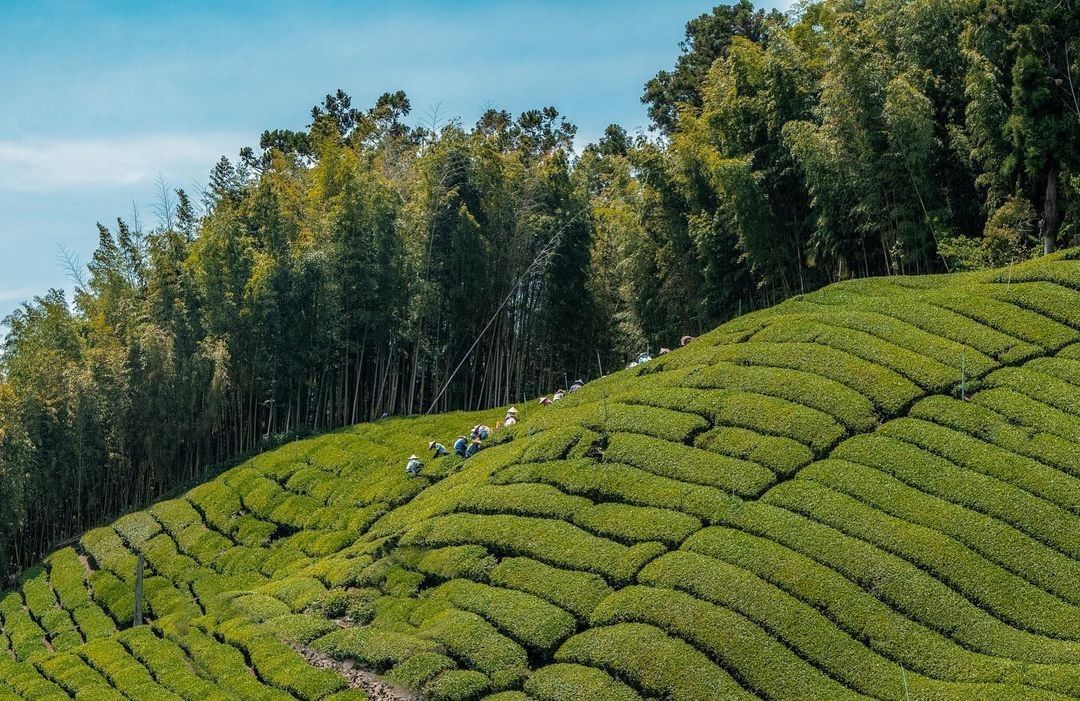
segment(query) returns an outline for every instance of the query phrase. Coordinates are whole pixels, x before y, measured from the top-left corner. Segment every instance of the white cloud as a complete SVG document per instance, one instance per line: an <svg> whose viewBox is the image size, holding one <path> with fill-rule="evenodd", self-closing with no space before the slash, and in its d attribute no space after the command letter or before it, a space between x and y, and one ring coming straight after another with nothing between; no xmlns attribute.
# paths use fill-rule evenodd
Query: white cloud
<svg viewBox="0 0 1080 701"><path fill-rule="evenodd" d="M0 304L15 303L21 302L31 297L35 294L39 294L39 291L28 288L18 288L14 289L0 289Z"/></svg>
<svg viewBox="0 0 1080 701"><path fill-rule="evenodd" d="M250 136L219 133L184 135L158 134L88 139L54 139L0 140L0 190L23 192L46 192L86 186L123 186L154 181L160 173L168 179L204 176L222 154L235 154Z"/></svg>

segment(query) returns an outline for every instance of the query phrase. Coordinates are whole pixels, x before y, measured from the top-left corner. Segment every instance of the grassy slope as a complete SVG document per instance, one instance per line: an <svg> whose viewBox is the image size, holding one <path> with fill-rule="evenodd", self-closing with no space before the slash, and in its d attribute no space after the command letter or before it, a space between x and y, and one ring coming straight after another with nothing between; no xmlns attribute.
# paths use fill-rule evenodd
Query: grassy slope
<svg viewBox="0 0 1080 701"><path fill-rule="evenodd" d="M288 645L305 645L364 665L434 698L562 699L707 698L1080 699L1080 265L1075 251L992 273L847 282L732 321L676 353L594 383L554 408L524 407L523 421L466 464L452 457L428 463L422 479L404 477L404 456L498 412L384 421L293 444L253 460L183 496L93 531L25 576L21 590L0 595L0 698L353 699L337 675L308 666ZM130 628L135 552L146 556L150 626ZM328 601L352 620L330 621L311 610ZM587 455L601 433L608 438L602 463Z"/></svg>

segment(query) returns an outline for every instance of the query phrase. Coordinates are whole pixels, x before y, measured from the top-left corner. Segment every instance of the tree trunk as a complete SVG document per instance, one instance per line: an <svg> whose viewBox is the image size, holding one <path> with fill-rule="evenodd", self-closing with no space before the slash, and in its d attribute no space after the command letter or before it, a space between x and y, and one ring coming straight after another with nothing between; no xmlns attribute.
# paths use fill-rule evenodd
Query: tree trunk
<svg viewBox="0 0 1080 701"><path fill-rule="evenodd" d="M1061 223L1061 216L1058 195L1059 180L1058 167L1055 163L1049 170L1045 194L1043 216L1040 222L1040 231L1043 241L1043 253L1048 254L1054 252L1057 247L1057 238Z"/></svg>

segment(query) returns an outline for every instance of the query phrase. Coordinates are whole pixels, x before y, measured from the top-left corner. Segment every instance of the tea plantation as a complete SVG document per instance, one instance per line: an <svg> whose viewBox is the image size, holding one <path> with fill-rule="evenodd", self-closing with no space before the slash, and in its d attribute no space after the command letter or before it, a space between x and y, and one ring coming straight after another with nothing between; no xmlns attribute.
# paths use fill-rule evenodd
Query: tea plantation
<svg viewBox="0 0 1080 701"><path fill-rule="evenodd" d="M92 531L24 574L19 589L0 595L0 699L364 699L366 692L304 659L348 661L424 698L563 701L593 699L1080 699L1080 253L1072 250L998 272L849 281L737 319L675 352L592 383L553 407L521 406L523 419L473 458L427 460L419 478L405 475L404 459L434 438L448 441L480 420L492 424L501 412L387 420L296 443L258 457L187 493ZM146 624L132 627L136 559L145 557Z"/></svg>

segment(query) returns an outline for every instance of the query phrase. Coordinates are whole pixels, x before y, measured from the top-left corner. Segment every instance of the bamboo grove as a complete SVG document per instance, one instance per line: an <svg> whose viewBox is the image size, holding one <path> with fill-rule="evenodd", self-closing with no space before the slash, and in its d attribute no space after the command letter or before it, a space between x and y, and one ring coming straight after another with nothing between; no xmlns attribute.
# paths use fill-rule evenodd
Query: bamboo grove
<svg viewBox="0 0 1080 701"><path fill-rule="evenodd" d="M404 93L385 94L370 109L357 109L344 91L326 96L304 131L272 130L233 160L221 158L200 195L162 188L153 228L129 220L99 227L99 246L69 295L54 289L9 316L0 364L0 573L24 567L63 539L205 475L212 467L291 436L393 415L480 408L527 400L702 331L730 317L847 277L938 272L1008 264L1077 240L1080 137L1080 11L1071 0L832 0L802 4L790 14L764 13L745 0L692 19L675 66L647 82L643 98L654 124L650 133L631 135L613 124L595 144L575 148L576 128L551 107L513 116L491 109L472 127L455 121L418 126Z"/></svg>

